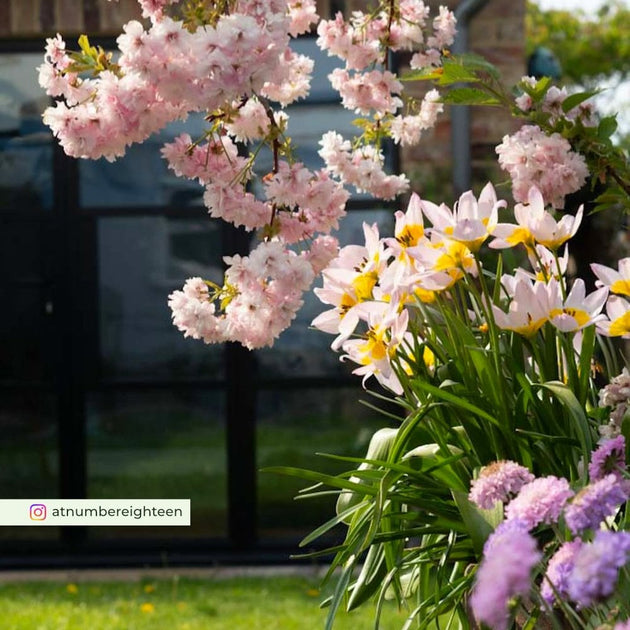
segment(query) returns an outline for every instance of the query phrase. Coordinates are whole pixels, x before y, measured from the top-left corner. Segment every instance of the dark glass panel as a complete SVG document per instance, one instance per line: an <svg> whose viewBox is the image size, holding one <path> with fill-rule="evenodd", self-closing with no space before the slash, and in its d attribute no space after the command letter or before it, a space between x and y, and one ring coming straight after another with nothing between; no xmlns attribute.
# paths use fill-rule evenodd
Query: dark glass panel
<svg viewBox="0 0 630 630"><path fill-rule="evenodd" d="M25 213L52 208L52 140L50 132L41 119L42 112L49 103L48 98L38 84L36 68L43 62L43 54L16 53L0 55L0 211L17 211Z"/></svg>
<svg viewBox="0 0 630 630"><path fill-rule="evenodd" d="M209 219L195 220L178 220L157 217L103 218L99 220L99 290L101 362L104 376L119 379L153 379L193 377L223 379L222 346L206 346L202 341L187 339L172 325L167 296L174 290L180 289L187 278L195 276L222 283L220 224Z"/></svg>
<svg viewBox="0 0 630 630"><path fill-rule="evenodd" d="M55 397L51 394L42 393L26 389L20 390L3 390L0 405L0 456L2 463L0 467L0 499L33 499L35 503L39 500L58 498L58 471L56 406ZM58 528L54 527L0 527L0 539L8 540L23 539L55 539L58 535Z"/></svg>
<svg viewBox="0 0 630 630"><path fill-rule="evenodd" d="M269 466L290 466L334 474L355 468L350 464L315 455L319 453L364 457L369 441L375 430L389 425L389 421L377 412L360 403L360 399L371 399L361 388L358 378L356 388L277 389L260 392L258 406L257 465L260 469ZM260 539L273 539L290 538L304 535L333 516L335 512L336 496L329 495L316 499L294 500L300 489L313 485L307 481L291 477L261 472L258 478L258 502Z"/></svg>
<svg viewBox="0 0 630 630"><path fill-rule="evenodd" d="M52 345L54 340L52 286L51 230L49 223L31 217L32 221L5 217L0 219L0 267L3 271L0 286L0 303L4 305L0 312L0 380L43 380L52 376Z"/></svg>
<svg viewBox="0 0 630 630"><path fill-rule="evenodd" d="M190 134L193 139L200 137L205 126L202 114L193 114L184 122L178 121L173 123L141 144L135 144L128 148L124 156L111 163L103 158L96 160L83 160L79 161L80 183L80 203L83 208L132 207L153 207L157 210L165 206L175 206L184 207L194 205L202 205L203 188L194 181L178 177L168 168L166 160L162 158L160 150L165 143L170 142L177 136L184 131Z"/></svg>
<svg viewBox="0 0 630 630"><path fill-rule="evenodd" d="M191 527L104 527L90 528L90 535L96 538L125 538L223 537L226 530L226 457L224 421L225 413L224 394L220 391L187 390L178 392L164 389L139 392L117 391L94 393L89 396L87 433L88 453L88 498L93 499L191 499Z"/></svg>

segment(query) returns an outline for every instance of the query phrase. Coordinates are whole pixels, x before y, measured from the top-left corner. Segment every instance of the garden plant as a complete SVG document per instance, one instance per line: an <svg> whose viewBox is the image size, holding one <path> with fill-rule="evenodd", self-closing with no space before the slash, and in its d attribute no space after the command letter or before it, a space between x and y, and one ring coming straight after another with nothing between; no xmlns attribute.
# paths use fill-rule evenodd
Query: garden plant
<svg viewBox="0 0 630 630"><path fill-rule="evenodd" d="M292 322L317 275L323 282L315 291L325 307L312 326L334 336L331 348L352 363L366 388L374 379L398 409L373 436L365 458L346 458L348 472L335 476L288 467L280 471L314 482L301 497L337 491L337 512L305 539L304 544L343 524L346 538L336 547L328 578L335 581L326 627L332 627L337 612L375 600L375 628L385 599L395 599L407 613L404 628L630 628L630 530L627 519L630 479L626 464L630 435L630 380L619 341L630 336L630 257L610 266L593 262L588 279L571 273L570 242L584 220L585 208L568 209L567 196L583 189L595 211L625 213L630 207L630 171L625 154L614 145L615 117L599 117L588 102L594 92L569 93L546 78L525 77L514 87L506 87L495 67L477 56L450 54L457 27L453 13L443 6L434 16L420 0L388 0L349 15L320 20L311 0L140 0L146 23L129 22L119 38L116 57L80 38L78 52L69 52L60 36L48 40L39 82L57 101L43 115L69 156L114 159L172 121L203 111L208 129L199 139L183 134L161 150L175 174L200 182L209 214L256 233L257 243L249 254L227 257L223 284L192 278L168 298L175 325L187 336L209 343L236 341L251 349L270 345ZM496 148L499 164L512 183L502 196L491 183L452 202L431 201L411 192L406 175L385 172L384 145L416 145L449 103L507 109L523 125ZM357 114L355 138L344 138L333 128L321 138L322 169L310 171L295 157L287 106L308 93L313 60L291 50L291 39L316 28L318 46L343 62L328 76L343 105ZM365 242L340 248L331 233L343 218L350 187L383 199L405 199L406 210L396 212L394 235L380 235L376 225L364 225ZM392 59L402 51L410 57L410 71L398 77ZM425 97L415 100L404 91L408 81L426 82ZM272 157L270 172L256 170L264 150Z"/></svg>

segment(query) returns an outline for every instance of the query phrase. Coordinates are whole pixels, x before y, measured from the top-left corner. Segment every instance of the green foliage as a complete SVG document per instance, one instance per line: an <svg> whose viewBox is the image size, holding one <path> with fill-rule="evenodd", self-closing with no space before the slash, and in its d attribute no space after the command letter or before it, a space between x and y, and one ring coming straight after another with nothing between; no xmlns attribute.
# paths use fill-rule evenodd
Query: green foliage
<svg viewBox="0 0 630 630"><path fill-rule="evenodd" d="M486 270L476 278L463 274L451 287L428 304L418 301L410 307L410 338L393 359L404 392L396 399L400 409L399 427L377 430L364 457L333 457L350 465L344 473L333 475L294 468L276 467L268 471L299 477L315 483L300 493L301 500L337 491L337 513L303 540L303 547L342 524L348 526L344 541L330 549L312 554L335 553L327 578L336 581L333 595L324 603L330 607L326 630L330 630L339 611L350 611L369 600L376 600L375 628L379 627L378 611L385 601L393 597L408 614L404 628L435 628L446 617L458 628L471 628L466 603L487 537L503 519L503 506L499 503L491 510L480 509L467 498L470 485L482 467L498 460L511 460L527 466L537 476L562 476L575 485L586 484L586 463L597 439L597 421L585 411L597 407L597 391L590 372L597 343L594 326L587 327L580 337L560 331L549 322L520 334L496 327L491 304L505 310L511 298L501 283L502 262L496 264L498 276ZM544 96L545 84L530 87ZM535 626L538 613L534 610L529 621ZM577 339L581 339L578 351L573 348Z"/></svg>
<svg viewBox="0 0 630 630"><path fill-rule="evenodd" d="M65 71L79 74L84 73L90 73L95 77L101 72L108 70L120 76L121 72L120 66L112 61L112 53L108 53L100 46L97 47L91 46L87 35L81 35L78 40L80 51L68 53L72 62Z"/></svg>
<svg viewBox="0 0 630 630"><path fill-rule="evenodd" d="M318 577L298 576L280 577L272 574L262 577L221 579L220 574L217 578L194 579L175 577L168 579L144 579L134 582L34 582L0 585L0 601L3 612L2 627L13 630L62 630L230 630L298 630L322 628L328 612L318 609L315 603L322 594ZM334 630L353 630L370 627L372 610L367 608L350 613L339 613ZM383 611L383 628L390 630L400 628L405 617L389 602Z"/></svg>
<svg viewBox="0 0 630 630"><path fill-rule="evenodd" d="M541 46L549 48L559 60L563 73L563 79L580 84L591 83L602 77L619 73L623 75L630 73L630 10L624 3L617 1L606 2L595 20L588 19L582 11L547 10L543 12L535 2L529 0L527 4L526 26L527 36L527 54L531 54L536 47Z"/></svg>

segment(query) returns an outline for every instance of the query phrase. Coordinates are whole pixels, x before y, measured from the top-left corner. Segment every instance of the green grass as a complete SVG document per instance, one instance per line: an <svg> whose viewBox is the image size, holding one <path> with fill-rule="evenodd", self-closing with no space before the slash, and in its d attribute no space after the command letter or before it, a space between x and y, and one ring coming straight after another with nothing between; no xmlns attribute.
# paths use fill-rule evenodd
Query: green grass
<svg viewBox="0 0 630 630"><path fill-rule="evenodd" d="M147 580L140 582L80 582L73 584L50 582L35 582L0 585L1 627L12 630L316 630L324 628L326 611L318 607L322 597L316 581L303 577L282 577L215 579L180 579L176 577L170 580ZM334 630L372 630L374 607L367 605L362 609L348 613L339 613ZM393 604L387 603L382 618L381 630L393 630L402 627L405 617Z"/></svg>

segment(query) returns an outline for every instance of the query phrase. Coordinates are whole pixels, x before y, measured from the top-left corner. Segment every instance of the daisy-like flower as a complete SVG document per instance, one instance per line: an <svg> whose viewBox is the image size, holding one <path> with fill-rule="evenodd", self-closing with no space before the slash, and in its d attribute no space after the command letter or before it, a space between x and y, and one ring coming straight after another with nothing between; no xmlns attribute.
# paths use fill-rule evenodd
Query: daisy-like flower
<svg viewBox="0 0 630 630"><path fill-rule="evenodd" d="M526 468L512 461L497 461L482 468L477 479L473 480L468 498L478 506L484 509L491 509L497 501L506 502L511 498L527 483L533 481L534 475Z"/></svg>
<svg viewBox="0 0 630 630"><path fill-rule="evenodd" d="M550 250L555 251L563 244L576 234L582 219L584 206L580 206L575 216L565 215L557 222L550 213L545 210L545 203L540 190L533 185L528 192L528 204L516 204L514 212L518 225L498 223L494 231L495 238L490 244L491 248L506 248L522 244L531 252L537 242Z"/></svg>
<svg viewBox="0 0 630 630"><path fill-rule="evenodd" d="M333 308L323 312L313 320L312 325L325 332L338 335L332 345L333 349L337 349L354 331L360 320L359 314L355 307L363 302L374 299L374 293L381 272L385 269L387 258L383 244L380 240L377 226L364 224L365 246L349 245L340 250L339 255L323 273L324 287L313 290L322 302L332 305Z"/></svg>
<svg viewBox="0 0 630 630"><path fill-rule="evenodd" d="M452 212L445 204L437 205L427 201L421 201L423 211L433 224L433 230L452 240L463 244L472 252L477 252L483 243L493 231L497 224L498 208L506 206L506 201L497 199L493 185L489 183L482 189L478 201L470 190L461 195Z"/></svg>
<svg viewBox="0 0 630 630"><path fill-rule="evenodd" d="M605 336L616 337L621 337L625 339L630 339L630 303L619 296L614 295L610 296L606 304L606 312L608 317L608 321L604 320L597 323L598 332Z"/></svg>
<svg viewBox="0 0 630 630"><path fill-rule="evenodd" d="M609 288L611 293L621 295L630 296L630 258L625 258L618 261L618 271L603 265L595 263L591 264L591 269L598 279L597 285L604 286Z"/></svg>
<svg viewBox="0 0 630 630"><path fill-rule="evenodd" d="M421 285L425 290L440 291L448 289L467 273L476 277L478 273L477 264L471 251L464 243L447 238L442 240L437 233L432 233L430 244L422 243L408 250L408 254L417 261L424 270L420 278Z"/></svg>
<svg viewBox="0 0 630 630"><path fill-rule="evenodd" d="M385 387L396 394L401 394L403 390L391 361L398 348L404 340L408 322L408 310L403 310L398 314L397 300L392 300L392 304L381 302L370 302L361 305L360 309L364 313L368 326L368 331L364 338L347 340L343 344L343 350L348 354L341 356L342 360L349 359L361 366L352 372L363 377L363 384L372 375Z"/></svg>
<svg viewBox="0 0 630 630"><path fill-rule="evenodd" d="M553 252L541 245L536 245L533 250L528 251L528 257L535 274L535 279L541 282L548 282L552 277L559 281L565 276L568 267L569 255L568 246L565 247L563 255L555 258Z"/></svg>
<svg viewBox="0 0 630 630"><path fill-rule="evenodd" d="M537 547L536 540L529 534L527 524L518 520L502 522L489 537L485 544L483 558L477 571L475 583L470 600L471 607L476 619L494 630L507 630L509 621L509 604L514 597L527 595L531 587L531 571L542 556Z"/></svg>
<svg viewBox="0 0 630 630"><path fill-rule="evenodd" d="M506 330L511 330L526 337L533 337L549 318L548 296L544 282L533 283L523 273L514 277L506 276L502 278L503 285L512 299L507 314L495 305L491 305L497 326Z"/></svg>
<svg viewBox="0 0 630 630"><path fill-rule="evenodd" d="M574 283L566 299L563 298L559 283L555 279L551 279L547 286L549 296L549 319L554 326L564 332L571 332L579 330L587 326L604 320L605 316L601 313L608 295L608 289L605 287L598 289L587 296L584 281L578 278Z"/></svg>
<svg viewBox="0 0 630 630"><path fill-rule="evenodd" d="M505 512L507 520L518 519L526 523L530 529L541 523L549 524L557 521L567 501L573 494L566 479L553 476L548 476L535 479L522 487L519 493L507 506Z"/></svg>
<svg viewBox="0 0 630 630"><path fill-rule="evenodd" d="M417 260L408 254L408 250L428 240L425 235L424 224L420 197L414 193L410 199L406 212L399 211L395 212L395 237L383 239L387 247L386 254L395 256L381 276L381 284L387 294L399 290L409 293L413 292L413 286L418 278L418 274L424 270ZM430 292L426 292L426 301L433 301L434 295Z"/></svg>

